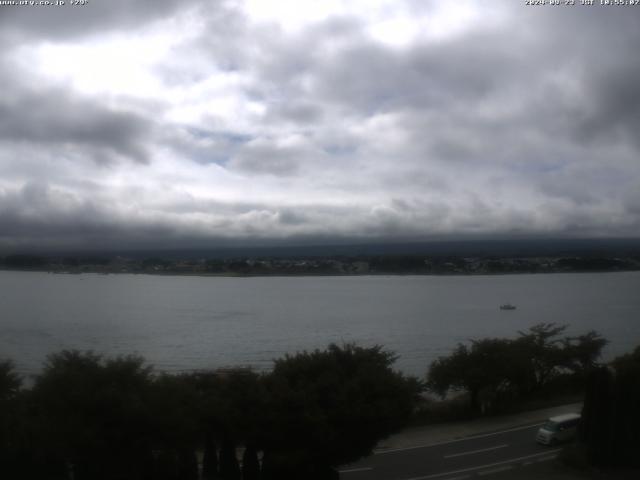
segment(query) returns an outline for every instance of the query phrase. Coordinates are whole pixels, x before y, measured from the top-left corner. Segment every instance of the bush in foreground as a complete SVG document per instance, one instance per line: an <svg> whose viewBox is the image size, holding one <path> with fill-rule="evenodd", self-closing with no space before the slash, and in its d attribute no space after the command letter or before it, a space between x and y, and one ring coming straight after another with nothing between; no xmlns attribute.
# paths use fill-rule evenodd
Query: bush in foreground
<svg viewBox="0 0 640 480"><path fill-rule="evenodd" d="M607 341L594 331L577 337L558 337L567 327L548 323L542 323L532 327L526 332L519 332L519 337L514 339L490 338L471 341L471 345L459 344L451 355L439 358L431 364L427 377L429 390L443 397L451 392L462 391L468 395L470 413L475 414L492 409L505 408L518 400L543 391L548 386L561 379L563 384L583 386L587 373L596 366L596 362Z"/></svg>
<svg viewBox="0 0 640 480"><path fill-rule="evenodd" d="M352 345L341 347L332 344L327 350L302 353L277 360L273 371L266 379L269 402L267 410L271 416L266 431L270 432L265 442L264 449L273 478L311 478L319 472L329 472L331 467L354 461L370 453L379 440L402 428L408 421L414 409L421 387L418 381L393 371L391 367L395 359L392 353L383 351L381 347L363 348Z"/></svg>
<svg viewBox="0 0 640 480"><path fill-rule="evenodd" d="M204 479L251 480L261 475L263 479L335 479L334 467L369 454L379 440L403 427L411 415L420 387L420 382L391 370L395 357L380 347L363 348L352 345L331 345L325 350L298 353L276 361L272 372L262 375L244 370L173 375L156 373L137 356L106 358L91 352L65 351L49 356L32 389L20 391L20 382L10 363L0 364L0 468L8 478L63 480L194 480L198 478L198 457L202 460L202 471ZM244 449L244 473L240 469L236 451Z"/></svg>

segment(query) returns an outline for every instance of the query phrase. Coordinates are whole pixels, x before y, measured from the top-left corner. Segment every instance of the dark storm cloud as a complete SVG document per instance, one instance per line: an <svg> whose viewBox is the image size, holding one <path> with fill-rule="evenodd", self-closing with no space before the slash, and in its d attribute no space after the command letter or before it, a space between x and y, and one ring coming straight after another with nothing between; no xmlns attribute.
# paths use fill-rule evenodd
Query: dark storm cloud
<svg viewBox="0 0 640 480"><path fill-rule="evenodd" d="M90 1L87 5L71 6L69 1L65 6L40 6L0 7L0 29L20 37L28 37L33 41L39 38L48 38L55 40L102 33L107 30L124 30L132 28L138 28L143 24L155 20L166 18L180 8L184 8L185 2L174 0L109 0L107 1Z"/></svg>
<svg viewBox="0 0 640 480"><path fill-rule="evenodd" d="M29 182L19 189L0 189L0 222L3 227L0 236L0 245L16 247L22 244L38 243L37 239L47 238L47 243L69 243L75 236L81 244L83 239L95 236L109 235L114 226L105 216L103 211L89 200L83 200L58 189L53 189L43 182Z"/></svg>
<svg viewBox="0 0 640 480"><path fill-rule="evenodd" d="M62 62L56 73L33 67L9 49L0 53L0 79L7 88L0 95L0 207L1 240L4 245L43 241L153 245L157 239L179 246L244 238L250 241L429 238L445 235L640 235L639 161L640 79L640 17L629 7L526 8L519 2L445 2L412 0L371 6L385 15L345 8L297 25L290 19L255 20L240 2L106 2L83 8L3 8L0 13L0 37L31 41L20 52L48 43L62 59L65 45L101 46L104 61L127 67L112 77L132 88L121 92L83 78L74 85L75 70ZM433 14L450 7L454 17L443 17L443 35L433 37L427 27L404 43L372 34L371 26L399 13L408 23ZM137 46L130 57L109 50L114 31ZM166 49L139 39L162 30ZM475 8L477 17L467 25L458 5ZM293 2L281 15L296 19L303 7ZM31 57L36 63L53 50L40 49ZM101 168L77 158L89 158L110 168Z"/></svg>
<svg viewBox="0 0 640 480"><path fill-rule="evenodd" d="M31 182L15 190L0 189L0 223L3 227L0 233L0 247L11 251L22 248L75 248L84 249L107 248L152 248L161 237L164 244L178 246L184 243L202 242L205 237L196 230L180 228L178 224L167 220L150 218L143 215L122 212L112 205L72 194L43 182Z"/></svg>
<svg viewBox="0 0 640 480"><path fill-rule="evenodd" d="M633 142L640 151L640 136L637 131L637 127L640 123L640 90L637 79L640 78L640 59L636 58L623 65L617 65L606 72L598 72L593 80L587 85L591 102L577 126L577 136L588 141L607 140L611 142Z"/></svg>
<svg viewBox="0 0 640 480"><path fill-rule="evenodd" d="M203 55L210 63L223 71L235 71L247 68L252 56L252 50L255 50L254 45L259 45L264 32L252 30L245 15L239 9L236 5L227 3L224 7L214 8L206 2L195 3L199 20L203 22L203 34L196 44L189 44L182 52L189 58L195 54ZM184 74L184 70L178 70L177 74Z"/></svg>
<svg viewBox="0 0 640 480"><path fill-rule="evenodd" d="M343 106L350 105L358 112L367 115L380 111L389 111L405 108L431 109L448 108L459 102L468 104L476 102L500 87L503 82L525 78L528 65L524 59L516 58L499 37L492 35L480 35L437 46L419 46L407 52L402 52L376 44L366 43L355 45L324 64L318 66L318 93L324 100L336 102Z"/></svg>
<svg viewBox="0 0 640 480"><path fill-rule="evenodd" d="M540 19L541 33L548 38L547 43L558 48L548 50L549 57L562 61L572 74L565 84L555 88L581 92L574 105L566 105L577 141L602 142L609 144L633 142L639 147L633 125L640 120L640 91L636 81L640 73L640 59L637 54L637 46L640 41L640 16L627 8L595 7L571 11L561 11L556 15Z"/></svg>
<svg viewBox="0 0 640 480"><path fill-rule="evenodd" d="M87 152L97 163L108 163L119 157L123 157L139 162L148 162L148 155L144 145L152 126L150 120L132 113L110 109L86 98L74 97L64 91L57 89L43 89L38 91L22 90L0 98L0 140L15 143L29 143L71 148L71 150L79 149L79 153Z"/></svg>
<svg viewBox="0 0 640 480"><path fill-rule="evenodd" d="M273 107L268 113L267 121L272 121L289 122L299 126L303 126L315 124L322 120L323 114L323 109L318 105L303 100L299 102L284 102Z"/></svg>
<svg viewBox="0 0 640 480"><path fill-rule="evenodd" d="M378 112L401 112L405 109L416 109L424 122L433 114L441 125L449 123L452 133L460 128L481 131L487 142L498 142L505 128L516 131L528 128L550 134L583 133L591 138L594 129L601 133L631 126L638 115L638 59L633 53L640 30L638 20L618 11L596 7L592 9L568 9L560 15L529 13L522 9L515 11L516 17L511 26L494 31L479 27L463 36L432 44L418 44L409 49L397 50L372 41L358 34L359 25L352 21L341 34L350 40L346 47L322 57L323 42L336 41L333 37L315 37L318 28L294 42L281 45L276 42L260 68L261 81L276 83L288 94L287 103L306 98L332 103L340 108L351 107L354 113L365 117ZM465 150L476 157L482 154L463 144L455 134L448 142L445 137L434 140L442 146L439 157L458 156ZM492 117L477 111L487 106L503 110ZM560 72L570 76L565 86L552 79ZM299 79L305 76L312 78L310 88L301 88ZM579 95L570 96L575 87L581 88ZM302 117L298 123L302 125L309 119ZM611 36L611 28L616 28L616 36ZM281 112L286 108L276 105Z"/></svg>
<svg viewBox="0 0 640 480"><path fill-rule="evenodd" d="M318 150L304 138L295 138L290 141L277 142L270 139L262 139L252 141L243 146L229 163L230 168L257 174L270 174L280 176L290 176L296 174L308 163L321 163L325 153Z"/></svg>

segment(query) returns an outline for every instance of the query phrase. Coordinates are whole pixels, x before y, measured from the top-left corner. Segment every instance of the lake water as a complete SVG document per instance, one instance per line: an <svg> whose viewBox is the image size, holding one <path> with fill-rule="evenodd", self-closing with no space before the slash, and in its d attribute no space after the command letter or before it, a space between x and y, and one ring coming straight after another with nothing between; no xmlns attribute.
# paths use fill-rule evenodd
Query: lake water
<svg viewBox="0 0 640 480"><path fill-rule="evenodd" d="M77 275L0 271L0 357L12 358L21 374L37 373L47 354L66 348L89 349L109 355L139 353L159 370L175 371L240 365L268 369L275 358L304 349L323 348L331 342L356 342L363 346L381 344L400 355L395 367L407 373L423 375L432 360L451 351L458 341L491 336L510 337L539 322L569 323L568 334L584 333L593 328L610 340L604 355L609 359L640 345L640 273L507 275L501 276L394 276L234 278L212 277L81 274ZM518 305L515 311L499 311L499 305L508 302Z"/></svg>

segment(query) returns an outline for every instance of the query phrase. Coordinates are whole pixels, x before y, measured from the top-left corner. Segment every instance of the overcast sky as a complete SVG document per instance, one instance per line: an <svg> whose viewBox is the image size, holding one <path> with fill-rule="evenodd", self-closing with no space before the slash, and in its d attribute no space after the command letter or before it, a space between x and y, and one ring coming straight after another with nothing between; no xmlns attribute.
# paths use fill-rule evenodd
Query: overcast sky
<svg viewBox="0 0 640 480"><path fill-rule="evenodd" d="M486 236L639 237L640 228L640 6L525 6L521 0L248 0L244 1L92 0L85 6L0 6L0 248L59 247L125 248L233 245L243 243L331 243L349 241L395 241Z"/></svg>

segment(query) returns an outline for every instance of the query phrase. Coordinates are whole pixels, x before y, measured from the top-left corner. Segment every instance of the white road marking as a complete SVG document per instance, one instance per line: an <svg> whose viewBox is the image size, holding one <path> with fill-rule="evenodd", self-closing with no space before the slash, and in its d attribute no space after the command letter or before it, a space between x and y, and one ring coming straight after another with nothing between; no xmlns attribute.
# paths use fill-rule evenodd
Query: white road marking
<svg viewBox="0 0 640 480"><path fill-rule="evenodd" d="M417 449L449 444L470 440L498 435L509 432L527 429L543 425L545 423L538 423L525 426L517 427L496 432L475 435L457 439L441 442L420 445L416 446L399 448L384 450L374 452L374 455L379 455L403 451L413 450Z"/></svg>
<svg viewBox="0 0 640 480"><path fill-rule="evenodd" d="M552 456L541 458L534 461L538 463L539 463L553 460L557 458L557 455L552 455Z"/></svg>
<svg viewBox="0 0 640 480"><path fill-rule="evenodd" d="M362 467L360 468L355 468L351 469L339 470L339 473L353 473L355 472L370 471L374 469L371 467Z"/></svg>
<svg viewBox="0 0 640 480"><path fill-rule="evenodd" d="M485 470L477 473L479 474L477 475L482 476L497 473L504 471L510 470L514 468L514 465L505 465L507 466L497 467L489 470Z"/></svg>
<svg viewBox="0 0 640 480"><path fill-rule="evenodd" d="M453 454L449 455L445 455L444 458L452 458L457 457L479 453L508 447L508 444L505 444L501 445L470 451Z"/></svg>
<svg viewBox="0 0 640 480"><path fill-rule="evenodd" d="M511 463L514 463L532 458L553 454L561 451L561 449L557 449L551 451L519 457L499 462L462 469L454 471L445 472L418 477L414 477L404 480L424 480L463 473L494 467Z"/></svg>

